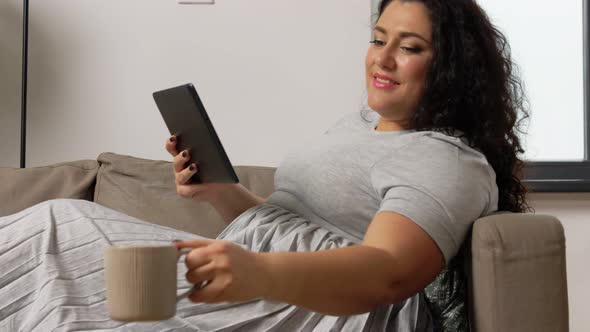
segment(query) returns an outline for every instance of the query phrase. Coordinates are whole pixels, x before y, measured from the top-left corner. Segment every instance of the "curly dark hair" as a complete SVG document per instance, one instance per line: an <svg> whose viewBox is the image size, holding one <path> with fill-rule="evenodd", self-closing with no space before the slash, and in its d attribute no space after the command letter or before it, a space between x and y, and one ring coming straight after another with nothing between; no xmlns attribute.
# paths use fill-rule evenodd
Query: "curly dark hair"
<svg viewBox="0 0 590 332"><path fill-rule="evenodd" d="M483 153L494 170L499 193L498 210L503 211L521 212L532 211L526 200L527 187L521 182L522 173L524 164L517 154L524 152L517 132L522 133L522 122L529 117L528 106L522 83L517 74L517 66L511 61L510 49L506 38L490 21L487 15L474 0L383 0L379 5L377 14L379 19L387 6L394 1L413 1L423 3L428 10L432 24L433 50L433 59L428 76L424 95L418 108L410 120L410 128L419 131L429 130L442 132L448 135L457 136L456 131L462 132L459 137L466 139L469 145Z"/></svg>

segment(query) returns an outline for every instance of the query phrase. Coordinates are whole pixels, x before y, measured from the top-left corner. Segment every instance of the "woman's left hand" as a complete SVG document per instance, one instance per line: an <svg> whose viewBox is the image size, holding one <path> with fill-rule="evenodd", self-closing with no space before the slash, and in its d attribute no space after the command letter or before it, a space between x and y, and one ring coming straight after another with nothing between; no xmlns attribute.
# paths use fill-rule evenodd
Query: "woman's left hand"
<svg viewBox="0 0 590 332"><path fill-rule="evenodd" d="M261 259L260 254L246 250L238 245L228 241L214 240L177 241L175 244L177 248L195 248L186 255L185 262L188 269L186 277L189 282L198 286L188 296L191 301L209 303L246 301L263 297L268 290L269 283L265 279L266 275L264 264ZM208 281L204 287L198 288L203 281Z"/></svg>

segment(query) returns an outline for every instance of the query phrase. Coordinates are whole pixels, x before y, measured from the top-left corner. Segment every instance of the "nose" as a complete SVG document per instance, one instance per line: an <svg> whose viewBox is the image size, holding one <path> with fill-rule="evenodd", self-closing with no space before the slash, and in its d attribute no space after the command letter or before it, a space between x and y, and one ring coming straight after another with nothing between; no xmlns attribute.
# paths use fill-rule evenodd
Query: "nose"
<svg viewBox="0 0 590 332"><path fill-rule="evenodd" d="M384 69L388 70L392 70L396 68L396 63L395 58L392 51L387 48L384 48L380 50L379 51L376 55L375 61L377 65Z"/></svg>

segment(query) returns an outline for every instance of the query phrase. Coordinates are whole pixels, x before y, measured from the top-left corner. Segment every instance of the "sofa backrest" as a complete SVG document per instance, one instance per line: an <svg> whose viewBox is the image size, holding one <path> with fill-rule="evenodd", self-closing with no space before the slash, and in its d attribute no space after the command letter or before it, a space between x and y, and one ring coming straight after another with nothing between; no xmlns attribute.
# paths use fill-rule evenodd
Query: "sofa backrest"
<svg viewBox="0 0 590 332"><path fill-rule="evenodd" d="M145 159L111 153L102 153L97 160L84 160L60 163L46 166L27 168L0 168L0 216L12 214L46 200L61 198L82 199L89 200L148 222L169 227L214 239L226 225L214 209L207 203L198 202L177 196L171 162ZM236 166L235 170L241 184L248 188L261 197L267 197L273 191L275 168L258 166Z"/></svg>
<svg viewBox="0 0 590 332"><path fill-rule="evenodd" d="M61 198L68 198L92 200L94 193L94 186L99 168L97 160L81 160L79 161L67 162L41 167L23 168L12 168L4 167L0 168L0 216L10 215L41 202L52 199Z"/></svg>
<svg viewBox="0 0 590 332"><path fill-rule="evenodd" d="M103 153L97 158L100 164L94 196L94 201L102 205L152 223L169 227L214 239L226 225L214 209L207 203L181 197L176 193L172 162L151 160L109 153ZM248 188L260 196L267 197L273 191L274 183L274 168L255 166L236 166L235 169L241 184Z"/></svg>

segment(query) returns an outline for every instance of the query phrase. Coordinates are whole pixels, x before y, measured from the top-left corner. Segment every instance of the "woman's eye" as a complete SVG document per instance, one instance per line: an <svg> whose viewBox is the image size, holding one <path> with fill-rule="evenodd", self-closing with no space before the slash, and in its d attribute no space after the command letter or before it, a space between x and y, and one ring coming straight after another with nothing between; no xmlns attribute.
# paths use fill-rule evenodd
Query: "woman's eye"
<svg viewBox="0 0 590 332"><path fill-rule="evenodd" d="M401 47L402 50L406 52L413 53L418 53L422 50L418 48L406 47Z"/></svg>
<svg viewBox="0 0 590 332"><path fill-rule="evenodd" d="M369 42L372 43L376 46L381 46L385 45L385 42L377 39L375 39Z"/></svg>

